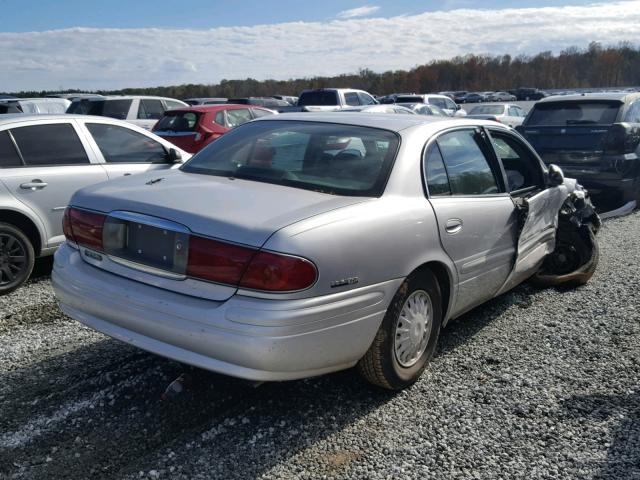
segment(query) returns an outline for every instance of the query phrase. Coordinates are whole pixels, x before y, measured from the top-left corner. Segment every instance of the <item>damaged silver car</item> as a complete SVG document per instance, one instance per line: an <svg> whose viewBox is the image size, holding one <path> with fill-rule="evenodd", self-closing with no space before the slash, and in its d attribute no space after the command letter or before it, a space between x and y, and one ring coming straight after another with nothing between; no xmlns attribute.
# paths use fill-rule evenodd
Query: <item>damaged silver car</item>
<svg viewBox="0 0 640 480"><path fill-rule="evenodd" d="M546 168L524 138L502 124L480 120L431 120L422 116L337 113L269 116L238 127L197 154L178 170L133 176L85 188L75 194L65 215L66 244L57 251L52 281L62 310L82 323L122 341L175 360L225 374L256 381L290 380L356 367L369 382L388 389L403 389L417 380L432 357L441 330L454 318L532 277L541 284L585 283L597 266L598 249L595 237L600 223L585 191L556 167Z"/></svg>

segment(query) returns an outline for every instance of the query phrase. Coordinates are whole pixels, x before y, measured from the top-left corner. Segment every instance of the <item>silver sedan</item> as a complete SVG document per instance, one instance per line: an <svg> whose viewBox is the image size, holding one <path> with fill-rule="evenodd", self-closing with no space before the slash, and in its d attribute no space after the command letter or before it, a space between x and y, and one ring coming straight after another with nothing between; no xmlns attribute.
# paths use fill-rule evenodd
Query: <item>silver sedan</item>
<svg viewBox="0 0 640 480"><path fill-rule="evenodd" d="M205 148L179 169L122 178L80 190L73 197L64 219L67 242L56 254L52 281L62 310L75 319L110 336L162 356L221 373L252 380L289 380L355 367L372 383L388 389L401 389L416 381L433 355L440 332L454 318L532 277L543 283L585 283L597 264L597 244L594 237L600 223L583 189L554 166L547 169L524 139L507 127L478 120L432 121L424 116L351 113L305 113L268 117L240 126Z"/></svg>

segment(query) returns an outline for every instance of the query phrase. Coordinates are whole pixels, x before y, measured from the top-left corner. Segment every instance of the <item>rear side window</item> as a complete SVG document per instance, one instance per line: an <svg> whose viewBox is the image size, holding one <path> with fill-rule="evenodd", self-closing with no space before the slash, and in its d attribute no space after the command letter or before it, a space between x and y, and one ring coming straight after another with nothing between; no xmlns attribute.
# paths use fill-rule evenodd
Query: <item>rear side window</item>
<svg viewBox="0 0 640 480"><path fill-rule="evenodd" d="M132 103L132 99L111 99L109 100L80 100L71 104L67 113L78 114L102 116L118 119L125 120L127 117Z"/></svg>
<svg viewBox="0 0 640 480"><path fill-rule="evenodd" d="M141 99L140 101L137 118L140 119L160 119L164 114L164 106L160 100L148 99Z"/></svg>
<svg viewBox="0 0 640 480"><path fill-rule="evenodd" d="M260 118L260 117L272 115L273 113L269 111L260 109L252 109L253 114L255 118Z"/></svg>
<svg viewBox="0 0 640 480"><path fill-rule="evenodd" d="M475 137L475 132L471 130L460 130L441 135L437 141L449 179L451 192L454 195L471 195L494 194L499 192L496 180L493 172Z"/></svg>
<svg viewBox="0 0 640 480"><path fill-rule="evenodd" d="M450 195L451 191L447 174L443 158L436 143L433 143L426 152L424 159L428 190L431 196Z"/></svg>
<svg viewBox="0 0 640 480"><path fill-rule="evenodd" d="M9 135L7 131L0 131L0 168L13 167L18 166L22 166L22 162Z"/></svg>
<svg viewBox="0 0 640 480"><path fill-rule="evenodd" d="M251 114L249 109L236 109L232 110L227 110L227 121L228 127L232 128L252 120Z"/></svg>
<svg viewBox="0 0 640 480"><path fill-rule="evenodd" d="M587 101L583 102L558 102L540 103L535 105L526 126L546 126L565 125L598 124L606 125L615 123L619 111L622 104L619 102L602 102Z"/></svg>
<svg viewBox="0 0 640 480"><path fill-rule="evenodd" d="M39 165L43 166L85 164L90 163L85 150L72 125L67 123L60 124L36 125L12 129L11 132L21 152L26 165Z"/></svg>
<svg viewBox="0 0 640 480"><path fill-rule="evenodd" d="M300 97L298 102L298 106L305 106L309 105L316 106L333 106L338 105L337 91L311 91L309 92L303 92Z"/></svg>
<svg viewBox="0 0 640 480"><path fill-rule="evenodd" d="M167 114L161 118L154 130L155 131L165 131L184 132L195 131L197 124L198 124L199 114L194 112L187 112L176 111L172 112L167 112Z"/></svg>
<svg viewBox="0 0 640 480"><path fill-rule="evenodd" d="M627 122L634 123L640 123L640 100L637 100L632 104L627 113L625 121Z"/></svg>
<svg viewBox="0 0 640 480"><path fill-rule="evenodd" d="M428 101L429 104L434 105L440 108L444 109L448 108L445 100L440 98L429 98Z"/></svg>
<svg viewBox="0 0 640 480"><path fill-rule="evenodd" d="M166 102L167 109L176 109L184 107L185 106L181 103L177 101L173 100L165 100L165 104Z"/></svg>
<svg viewBox="0 0 640 480"><path fill-rule="evenodd" d="M216 113L214 122L219 125L224 127L228 126L226 125L225 116L225 112L222 110Z"/></svg>
<svg viewBox="0 0 640 480"><path fill-rule="evenodd" d="M87 123L86 126L96 142L102 153L104 158L107 163L166 163L167 161L165 148L161 144L142 134L126 128L114 125L91 123Z"/></svg>

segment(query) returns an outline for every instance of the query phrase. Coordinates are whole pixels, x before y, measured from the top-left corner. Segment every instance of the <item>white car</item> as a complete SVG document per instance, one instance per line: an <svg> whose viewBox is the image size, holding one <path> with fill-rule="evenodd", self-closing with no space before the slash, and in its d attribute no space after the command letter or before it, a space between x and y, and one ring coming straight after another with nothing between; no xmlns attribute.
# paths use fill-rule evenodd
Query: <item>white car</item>
<svg viewBox="0 0 640 480"><path fill-rule="evenodd" d="M457 104L448 96L437 94L414 94L410 95L403 95L395 97L395 103L423 103L436 106L441 109L449 115L459 117L468 115L466 114L468 113Z"/></svg>
<svg viewBox="0 0 640 480"><path fill-rule="evenodd" d="M476 118L496 121L507 125L511 127L515 127L522 124L527 112L517 105L513 104L484 104L473 107L468 114L469 118Z"/></svg>
<svg viewBox="0 0 640 480"><path fill-rule="evenodd" d="M103 116L123 120L148 130L152 129L159 119L163 117L165 111L177 108L188 107L187 103L176 99L152 96L105 96L97 95L93 97L85 97L74 99L66 112L81 115L92 115Z"/></svg>
<svg viewBox="0 0 640 480"><path fill-rule="evenodd" d="M93 116L8 114L0 116L0 296L17 288L29 278L36 257L51 255L64 240L62 224L64 210L74 192L83 187L116 178L150 171L167 170L191 156L162 138L133 125L113 119ZM4 252L6 245L13 245L16 255L7 258Z"/></svg>
<svg viewBox="0 0 640 480"><path fill-rule="evenodd" d="M33 114L64 114L70 105L71 103L69 100L61 98L20 98L18 99L14 99L0 100L0 104L5 106L12 105L24 113ZM6 111L0 109L0 113L14 113L16 109L5 109Z"/></svg>

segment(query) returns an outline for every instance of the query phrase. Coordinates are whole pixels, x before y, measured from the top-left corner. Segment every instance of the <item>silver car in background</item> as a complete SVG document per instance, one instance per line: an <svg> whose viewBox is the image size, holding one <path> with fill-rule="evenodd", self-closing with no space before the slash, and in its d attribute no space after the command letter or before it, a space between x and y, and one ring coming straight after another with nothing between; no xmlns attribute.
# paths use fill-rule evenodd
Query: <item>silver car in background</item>
<svg viewBox="0 0 640 480"><path fill-rule="evenodd" d="M499 122L514 128L522 124L526 116L527 112L518 105L506 103L508 104L485 104L474 106L469 112L467 117L471 118L491 120Z"/></svg>
<svg viewBox="0 0 640 480"><path fill-rule="evenodd" d="M157 354L206 369L251 380L287 380L322 374L355 366L372 383L391 390L407 387L419 377L433 354L441 329L452 319L536 275L539 281L585 283L596 268L598 218L583 190L556 167L545 168L531 147L515 131L495 123L472 120L431 121L423 116L353 113L305 113L266 117L237 127L198 153L179 169L130 177L82 189L74 195L64 217L67 242L56 253L52 280L59 303L64 313L105 334Z"/></svg>
<svg viewBox="0 0 640 480"><path fill-rule="evenodd" d="M0 116L0 294L8 293L21 285L29 277L36 257L51 255L64 240L62 228L63 213L73 193L80 188L110 179L147 171L168 168L181 158L187 159L191 156L159 137L127 123L100 117L65 115L37 115L16 114Z"/></svg>

